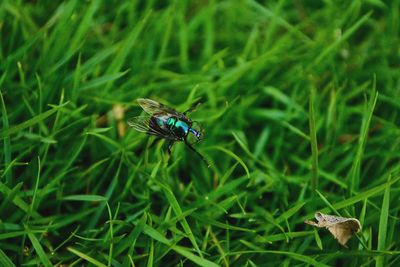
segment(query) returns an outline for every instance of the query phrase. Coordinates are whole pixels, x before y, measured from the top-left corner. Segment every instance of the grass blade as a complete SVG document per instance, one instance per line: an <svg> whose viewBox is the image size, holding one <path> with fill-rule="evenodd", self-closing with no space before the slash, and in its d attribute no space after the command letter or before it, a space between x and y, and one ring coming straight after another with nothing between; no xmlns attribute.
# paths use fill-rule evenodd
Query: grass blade
<svg viewBox="0 0 400 267"><path fill-rule="evenodd" d="M158 231L151 227L145 224L144 229L144 233L154 239L161 243L162 243L168 246L173 250L185 257L191 261L201 266L208 267L217 267L218 265L210 261L193 254L187 248L180 246L175 245L158 232Z"/></svg>
<svg viewBox="0 0 400 267"><path fill-rule="evenodd" d="M312 190L315 191L318 187L318 147L316 130L315 115L315 89L311 87L310 91L309 106L309 120L310 142L312 155L310 156L312 157L311 172L312 173L311 184Z"/></svg>
<svg viewBox="0 0 400 267"><path fill-rule="evenodd" d="M82 252L74 248L70 247L68 247L67 250L81 258L87 261L96 266L101 267L106 267L106 265L97 260Z"/></svg>
<svg viewBox="0 0 400 267"><path fill-rule="evenodd" d="M51 109L32 118L22 123L15 126L9 127L11 128L1 130L0 133L0 139L4 139L8 136L23 130L24 129L34 125L44 120L56 112L60 109L68 104L68 102L58 106L55 106Z"/></svg>
<svg viewBox="0 0 400 267"><path fill-rule="evenodd" d="M10 138L11 137L7 136L4 139L4 146L3 144L4 150L4 162L5 166L9 166L11 163L11 145ZM2 113L2 117L3 131L5 131L9 130L9 126L8 117L5 104L1 90L0 91L0 98L2 106L1 113ZM11 168L7 171L6 176L6 181L8 185L12 185L12 168Z"/></svg>
<svg viewBox="0 0 400 267"><path fill-rule="evenodd" d="M40 243L36 237L32 232L28 232L28 236L36 252L44 266L48 267L53 266L43 249Z"/></svg>
<svg viewBox="0 0 400 267"><path fill-rule="evenodd" d="M373 12L369 12L366 14L361 18L352 26L347 30L346 31L341 38L339 38L318 55L319 56L314 60L313 65L317 65L321 63L321 61L335 50L341 44L346 41L349 37L369 19Z"/></svg>
<svg viewBox="0 0 400 267"><path fill-rule="evenodd" d="M107 201L107 198L103 196L99 195L68 195L70 196L66 196L60 199L63 199L61 200L74 201L83 201L94 202L98 202Z"/></svg>
<svg viewBox="0 0 400 267"><path fill-rule="evenodd" d="M176 216L182 216L182 210L180 206L171 189L159 182L158 183L162 188L166 197L172 208ZM203 256L199 247L196 241L196 239L185 217L182 217L181 221L180 221L183 228L185 232L190 240L192 244L199 254L202 259L204 257Z"/></svg>
<svg viewBox="0 0 400 267"><path fill-rule="evenodd" d="M3 251L3 250L0 249L0 266L7 267L15 267L15 266L11 260L7 256Z"/></svg>
<svg viewBox="0 0 400 267"><path fill-rule="evenodd" d="M386 250L387 229L388 227L389 210L390 202L390 190L391 186L390 181L390 177L389 175L389 179L386 185L386 186L383 198L381 211L380 215L379 224L378 241L377 250L382 251ZM376 259L376 267L381 267L386 265L385 260L387 259L383 256L378 256Z"/></svg>
<svg viewBox="0 0 400 267"><path fill-rule="evenodd" d="M349 176L349 189L351 194L354 191L358 191L360 178L360 173L361 163L363 156L366 143L368 136L369 128L372 117L376 104L378 97L378 92L376 92L376 79L375 77L373 87L373 92L371 97L367 105L367 109L364 114L361 128L357 151Z"/></svg>
<svg viewBox="0 0 400 267"><path fill-rule="evenodd" d="M231 151L223 147L219 146L214 146L209 148L214 148L218 150L222 151L230 156L239 162L242 166L246 172L248 178L250 178L250 174L248 169L246 165L241 158Z"/></svg>

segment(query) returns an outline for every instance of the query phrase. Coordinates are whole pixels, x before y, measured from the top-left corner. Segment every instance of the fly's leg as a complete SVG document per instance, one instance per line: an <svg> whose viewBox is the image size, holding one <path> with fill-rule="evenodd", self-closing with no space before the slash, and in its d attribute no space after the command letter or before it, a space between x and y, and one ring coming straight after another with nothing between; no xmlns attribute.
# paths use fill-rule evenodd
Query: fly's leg
<svg viewBox="0 0 400 267"><path fill-rule="evenodd" d="M174 143L174 141L169 141L167 149L169 155L171 155L171 150Z"/></svg>
<svg viewBox="0 0 400 267"><path fill-rule="evenodd" d="M200 102L196 103L195 103L191 105L191 107L184 112L183 111L183 115L185 115L186 117L187 113L190 113L196 110L201 104Z"/></svg>
<svg viewBox="0 0 400 267"><path fill-rule="evenodd" d="M186 146L187 146L198 155L201 159L207 166L209 168L211 166L201 153L200 153L190 144L186 142L185 141Z"/></svg>
<svg viewBox="0 0 400 267"><path fill-rule="evenodd" d="M150 144L149 149L155 146L159 141L163 139L164 138L160 138L158 137Z"/></svg>

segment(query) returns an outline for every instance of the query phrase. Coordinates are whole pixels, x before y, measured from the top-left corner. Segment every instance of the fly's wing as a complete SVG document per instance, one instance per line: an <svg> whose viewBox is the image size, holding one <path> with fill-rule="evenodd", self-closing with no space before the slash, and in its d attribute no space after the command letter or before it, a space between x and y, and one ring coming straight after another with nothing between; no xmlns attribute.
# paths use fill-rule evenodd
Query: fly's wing
<svg viewBox="0 0 400 267"><path fill-rule="evenodd" d="M155 127L154 123L151 121L151 117L145 116L137 116L139 117L134 117L128 120L127 122L129 126L140 132L141 132L161 137L165 138L169 138L168 137L165 131L161 131L163 130L158 127Z"/></svg>
<svg viewBox="0 0 400 267"><path fill-rule="evenodd" d="M145 116L137 116L139 117L134 117L128 120L127 123L129 126L138 131L141 132L152 135L171 140L177 140L176 136L171 132L173 131L163 129L158 126L156 122L151 118L153 117Z"/></svg>
<svg viewBox="0 0 400 267"><path fill-rule="evenodd" d="M139 117L134 117L128 120L127 123L129 126L140 132L147 133L150 131L149 124L150 117L138 116Z"/></svg>
<svg viewBox="0 0 400 267"><path fill-rule="evenodd" d="M176 115L180 115L177 111L160 103L150 99L142 98L138 98L137 101L144 111L150 115L165 113L173 114Z"/></svg>

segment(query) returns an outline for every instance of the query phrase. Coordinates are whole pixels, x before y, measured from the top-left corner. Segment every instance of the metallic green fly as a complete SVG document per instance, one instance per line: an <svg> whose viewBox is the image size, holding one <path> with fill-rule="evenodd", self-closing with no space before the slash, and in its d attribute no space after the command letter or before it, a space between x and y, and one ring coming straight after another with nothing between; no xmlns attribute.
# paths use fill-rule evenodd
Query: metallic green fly
<svg viewBox="0 0 400 267"><path fill-rule="evenodd" d="M178 141L182 142L198 155L206 164L209 168L210 166L202 154L199 153L192 145L199 142L202 140L202 133L200 129L196 129L195 123L185 115L194 108L192 108L182 113L180 113L173 109L151 99L140 98L136 100L142 108L148 115L135 117L129 120L128 121L128 125L138 131L153 135L159 138L168 140L168 153L171 154L171 149L174 143Z"/></svg>

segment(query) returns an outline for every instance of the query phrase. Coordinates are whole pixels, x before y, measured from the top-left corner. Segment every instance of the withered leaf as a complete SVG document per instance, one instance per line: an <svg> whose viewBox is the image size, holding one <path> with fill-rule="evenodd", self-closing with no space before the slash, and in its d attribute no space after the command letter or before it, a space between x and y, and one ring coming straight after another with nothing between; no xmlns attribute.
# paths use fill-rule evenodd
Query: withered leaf
<svg viewBox="0 0 400 267"><path fill-rule="evenodd" d="M112 112L117 122L117 126L119 138L125 136L126 130L126 125L123 121L125 114L125 108L120 104L115 104L112 109Z"/></svg>
<svg viewBox="0 0 400 267"><path fill-rule="evenodd" d="M361 228L360 222L354 218L348 218L324 214L318 211L315 215L317 222L311 221L305 221L305 223L316 227L328 229L331 233L338 241L343 246L347 247L346 244L353 234L359 232Z"/></svg>

